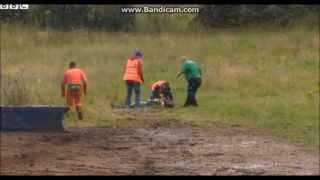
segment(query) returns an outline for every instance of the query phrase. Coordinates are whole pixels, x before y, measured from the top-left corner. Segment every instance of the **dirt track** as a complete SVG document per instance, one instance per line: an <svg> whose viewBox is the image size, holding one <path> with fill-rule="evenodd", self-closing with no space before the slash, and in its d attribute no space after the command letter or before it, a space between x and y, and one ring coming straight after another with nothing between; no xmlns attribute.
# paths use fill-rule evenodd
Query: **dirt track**
<svg viewBox="0 0 320 180"><path fill-rule="evenodd" d="M235 127L225 128L206 128L167 126L158 125L150 128L74 128L68 129L66 133L1 133L1 174L26 175L144 175L272 175L276 174L287 175L319 175L319 156L315 153L307 153L301 145L296 145L280 140L254 134L247 130Z"/></svg>

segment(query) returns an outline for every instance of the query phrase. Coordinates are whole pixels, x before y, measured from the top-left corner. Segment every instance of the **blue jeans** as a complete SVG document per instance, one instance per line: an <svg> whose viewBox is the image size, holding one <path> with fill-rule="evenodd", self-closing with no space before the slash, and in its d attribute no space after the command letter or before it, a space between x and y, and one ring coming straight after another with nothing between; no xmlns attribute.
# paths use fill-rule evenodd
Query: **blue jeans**
<svg viewBox="0 0 320 180"><path fill-rule="evenodd" d="M131 98L132 92L134 89L135 95L135 105L138 106L140 105L141 96L140 83L140 82L128 80L126 82L127 89L127 93L125 105L130 106L131 104Z"/></svg>

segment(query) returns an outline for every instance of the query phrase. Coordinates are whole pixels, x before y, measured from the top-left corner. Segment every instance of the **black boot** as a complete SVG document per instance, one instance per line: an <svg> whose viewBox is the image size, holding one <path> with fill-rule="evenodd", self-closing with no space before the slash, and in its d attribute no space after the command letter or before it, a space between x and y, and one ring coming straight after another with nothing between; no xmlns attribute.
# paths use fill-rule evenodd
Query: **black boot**
<svg viewBox="0 0 320 180"><path fill-rule="evenodd" d="M81 111L78 111L78 118L79 120L83 120L83 115Z"/></svg>
<svg viewBox="0 0 320 180"><path fill-rule="evenodd" d="M187 103L186 103L181 107L188 107L192 104Z"/></svg>

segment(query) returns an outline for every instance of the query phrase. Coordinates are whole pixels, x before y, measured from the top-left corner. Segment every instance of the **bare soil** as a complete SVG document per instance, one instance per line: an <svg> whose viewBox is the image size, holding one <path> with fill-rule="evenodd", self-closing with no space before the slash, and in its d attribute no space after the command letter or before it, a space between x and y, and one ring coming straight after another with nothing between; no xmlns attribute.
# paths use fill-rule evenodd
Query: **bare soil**
<svg viewBox="0 0 320 180"><path fill-rule="evenodd" d="M290 143L280 139L254 133L250 130L237 127L214 127L202 128L169 124L153 123L151 127L119 128L70 128L62 133L2 132L1 133L1 175L8 175L319 175L319 154L315 151L307 151L303 145Z"/></svg>

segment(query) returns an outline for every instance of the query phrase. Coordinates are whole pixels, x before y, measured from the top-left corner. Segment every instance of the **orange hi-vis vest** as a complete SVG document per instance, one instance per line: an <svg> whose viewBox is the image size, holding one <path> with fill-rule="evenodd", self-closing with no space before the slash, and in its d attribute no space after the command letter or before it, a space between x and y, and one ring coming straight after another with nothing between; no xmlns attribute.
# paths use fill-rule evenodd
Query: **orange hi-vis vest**
<svg viewBox="0 0 320 180"><path fill-rule="evenodd" d="M156 81L156 82L152 84L151 89L154 90L155 90L156 86L157 86L161 87L159 88L162 89L162 86L168 81L160 80L158 81Z"/></svg>
<svg viewBox="0 0 320 180"><path fill-rule="evenodd" d="M140 75L140 68L142 68L142 60L137 58L130 58L132 59L128 59L127 62L124 75L123 80L129 80L142 82L142 77Z"/></svg>
<svg viewBox="0 0 320 180"><path fill-rule="evenodd" d="M63 84L67 84L69 83L74 84L78 84L82 85L84 83L82 82L87 82L86 73L85 75L84 71L78 68L71 68L73 69L69 69L65 71L64 75Z"/></svg>

